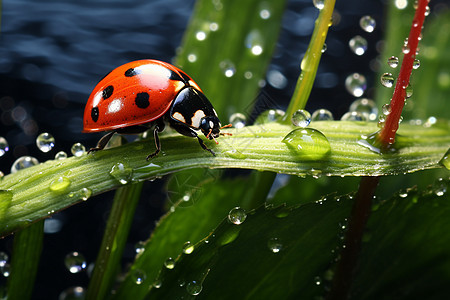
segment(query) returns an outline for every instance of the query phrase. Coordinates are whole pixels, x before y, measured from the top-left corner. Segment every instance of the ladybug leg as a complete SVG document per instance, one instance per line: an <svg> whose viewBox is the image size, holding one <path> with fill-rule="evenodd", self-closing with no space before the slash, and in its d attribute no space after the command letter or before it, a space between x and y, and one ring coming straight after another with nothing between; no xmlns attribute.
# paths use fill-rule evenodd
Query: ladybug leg
<svg viewBox="0 0 450 300"><path fill-rule="evenodd" d="M163 122L159 122L161 123L155 125L153 133L154 133L154 137L156 149L155 152L152 153L147 156L146 159L149 160L158 155L161 150L161 145L158 133L163 131L165 126Z"/></svg>
<svg viewBox="0 0 450 300"><path fill-rule="evenodd" d="M202 139L196 134L196 138L198 139L200 145L204 150L208 151L214 156L215 156L215 152L207 147L204 143Z"/></svg>
<svg viewBox="0 0 450 300"><path fill-rule="evenodd" d="M116 132L117 131L111 131L102 137L98 142L96 146L97 147L91 148L88 152L88 154L92 152L99 151L99 150L103 150L104 148L112 137Z"/></svg>

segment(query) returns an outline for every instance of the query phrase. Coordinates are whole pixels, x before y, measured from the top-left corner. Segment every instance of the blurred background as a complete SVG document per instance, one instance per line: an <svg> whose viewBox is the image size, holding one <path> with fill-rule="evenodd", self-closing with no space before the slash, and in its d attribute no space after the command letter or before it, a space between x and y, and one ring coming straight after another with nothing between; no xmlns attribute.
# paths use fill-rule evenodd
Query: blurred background
<svg viewBox="0 0 450 300"><path fill-rule="evenodd" d="M0 36L0 136L6 139L10 150L0 157L0 171L9 175L11 166L16 159L25 155L36 157L39 161L52 160L57 152L63 151L71 155L70 148L78 141L89 148L95 145L101 134L81 134L84 106L91 91L102 77L117 66L133 60L150 58L173 62L195 4L193 0L117 1L41 1L5 0L2 6ZM338 120L356 98L346 90L344 83L347 76L354 72L361 72L367 79L366 97L372 97L372 86L379 83L375 75L380 65L377 56L382 47L384 0L348 1L337 1L333 24L326 40L327 48L323 56L307 109L311 112L319 108L328 108ZM54 215L46 224L46 233L42 259L35 289L35 299L56 299L65 290L73 286L87 286L88 272L71 273L63 262L66 256L76 250L84 256L87 266L95 260L113 194L108 192ZM300 70L299 65L308 45L318 13L311 0L290 0L287 5L278 42L265 79L261 84L263 93L276 101L278 108L285 109L291 97ZM166 194L162 179L146 184L135 218L125 255L124 263L132 261L135 255L135 244L146 239L163 211ZM55 147L46 154L36 148L36 137L43 132L51 133L55 138ZM356 55L349 45L349 40L360 34L368 43L363 55ZM360 17L369 15L377 22L374 32L368 33L359 26ZM10 253L13 240L9 237L0 241L0 251ZM228 117L219 113L223 124ZM445 1L432 1L435 6ZM2 285L6 279L0 274ZM190 74L195 80L196 74Z"/></svg>

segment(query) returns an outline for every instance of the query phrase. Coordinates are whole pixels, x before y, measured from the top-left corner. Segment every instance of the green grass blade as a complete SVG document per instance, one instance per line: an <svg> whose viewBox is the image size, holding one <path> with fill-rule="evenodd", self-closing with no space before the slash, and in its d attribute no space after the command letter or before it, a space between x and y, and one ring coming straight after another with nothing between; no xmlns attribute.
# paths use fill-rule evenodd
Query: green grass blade
<svg viewBox="0 0 450 300"><path fill-rule="evenodd" d="M253 105L253 101L259 89L259 82L265 78L265 71L272 57L280 28L286 0L252 0L244 1L234 0L222 1L200 0L196 2L195 10L188 28L185 33L182 47L177 57L176 64L182 67L200 86L211 101L222 120L223 125L232 113L239 112L250 113Z"/></svg>
<svg viewBox="0 0 450 300"><path fill-rule="evenodd" d="M302 71L298 78L295 90L285 114L283 121L286 125L291 123L291 117L298 109L304 109L309 98L316 75L329 27L330 27L335 4L335 0L328 0L330 1L325 1L323 9L321 9L318 17L315 22L315 27L308 47L301 64Z"/></svg>
<svg viewBox="0 0 450 300"><path fill-rule="evenodd" d="M118 189L115 195L113 205L111 209L103 239L95 265L95 267L89 285L86 299L93 299L97 300L104 299L109 299L110 295L111 289L116 280L117 275L120 270L122 255L131 225L136 207L140 197L143 183L137 183Z"/></svg>
<svg viewBox="0 0 450 300"><path fill-rule="evenodd" d="M42 220L16 233L14 240L10 275L8 279L8 287L7 289L8 299L20 299L22 300L31 299L31 297L38 268L42 249L44 232L44 220Z"/></svg>
<svg viewBox="0 0 450 300"><path fill-rule="evenodd" d="M163 153L149 162L144 159L152 151L153 143L148 140L141 141L77 158L73 157L60 161L49 161L4 177L0 182L1 211L0 232L7 234L27 225L32 221L40 219L76 203L85 197L86 191L93 195L122 186L120 178L126 178L130 182L136 182L191 168L242 168L298 175L361 176L377 176L409 173L421 170L441 167L438 163L447 151L450 143L450 128L446 122L430 127L407 125L400 126L398 142L400 149L394 153L381 155L359 145L362 134L369 135L377 130L376 124L340 121L327 122L312 122L311 127L322 132L328 139L329 145L323 140L308 145L300 153L281 141L294 127L272 123L228 130L234 135L222 137L220 145L208 144L217 153L216 158L201 149L196 141L174 133L162 136ZM60 189L50 189L62 176L66 184ZM120 170L111 171L118 164L122 164ZM331 152L323 153L324 147L329 147Z"/></svg>

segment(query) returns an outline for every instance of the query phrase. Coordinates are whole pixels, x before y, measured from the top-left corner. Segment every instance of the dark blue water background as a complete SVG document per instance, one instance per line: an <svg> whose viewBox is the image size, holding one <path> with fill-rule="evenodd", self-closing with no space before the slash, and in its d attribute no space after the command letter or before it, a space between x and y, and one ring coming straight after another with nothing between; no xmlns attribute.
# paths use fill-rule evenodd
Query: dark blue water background
<svg viewBox="0 0 450 300"><path fill-rule="evenodd" d="M0 135L8 140L11 150L0 159L0 170L7 174L13 161L22 155L33 155L41 161L53 158L55 153L62 150L70 153L71 144L81 142L88 147L94 146L99 135L82 134L82 116L85 103L91 91L102 76L117 66L136 59L153 58L171 62L174 56L194 7L194 0L125 1L30 1L8 0L3 2L0 39ZM323 56L308 108L311 112L316 109L326 107L338 118L347 110L354 97L347 93L344 87L345 77L354 72L361 72L368 78L369 86L366 95L370 96L373 77L370 66L377 53L376 44L382 34L382 17L383 7L381 1L361 1L354 0L337 2L340 21L337 26L332 27L327 40L328 49ZM79 251L85 255L89 264L94 261L104 228L107 212L113 196L111 191L53 216L63 226L59 232L45 235L44 249L33 299L56 299L61 292L68 287L77 285L86 286L88 281L86 273L70 274L64 266L64 256L71 251ZM264 90L271 98L276 99L280 107L286 107L294 88L299 72L299 64L309 42L317 12L310 0L302 1L288 1L279 40L269 72L274 71L282 75L282 83L274 84L268 79ZM147 239L156 219L163 211L164 192L161 180L146 184L125 253L124 263L131 262L134 256L134 243ZM42 132L50 132L56 139L56 147L49 153L43 154L35 147L35 137ZM358 57L349 50L348 40L357 34L363 35L369 42L369 48L365 55ZM367 13L378 21L376 32L370 34L363 32L359 26L359 18ZM0 251L11 252L11 237L0 242Z"/></svg>

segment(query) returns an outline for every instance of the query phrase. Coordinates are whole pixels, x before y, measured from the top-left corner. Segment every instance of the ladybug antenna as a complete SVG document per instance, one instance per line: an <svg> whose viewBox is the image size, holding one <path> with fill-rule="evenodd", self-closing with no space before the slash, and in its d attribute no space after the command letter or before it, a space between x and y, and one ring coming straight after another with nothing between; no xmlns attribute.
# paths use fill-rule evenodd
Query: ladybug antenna
<svg viewBox="0 0 450 300"><path fill-rule="evenodd" d="M211 128L209 132L206 136L206 138L209 139L210 134L211 136L212 130ZM215 142L216 144L220 144L218 142L214 137L213 135L212 138Z"/></svg>
<svg viewBox="0 0 450 300"><path fill-rule="evenodd" d="M226 125L225 125L221 127L220 128L220 129L232 127L232 124L228 124ZM226 136L224 135L232 136L232 134L230 133L223 133L221 132L218 134L222 135Z"/></svg>

